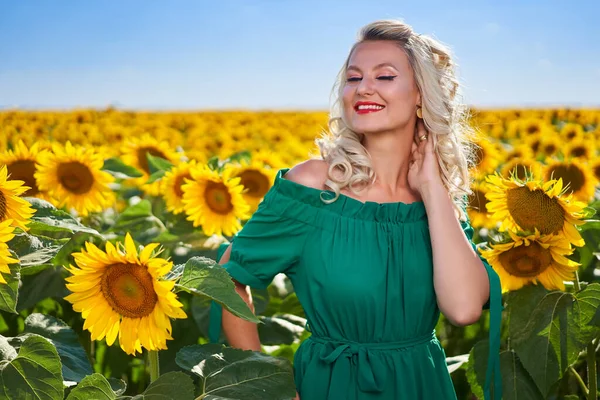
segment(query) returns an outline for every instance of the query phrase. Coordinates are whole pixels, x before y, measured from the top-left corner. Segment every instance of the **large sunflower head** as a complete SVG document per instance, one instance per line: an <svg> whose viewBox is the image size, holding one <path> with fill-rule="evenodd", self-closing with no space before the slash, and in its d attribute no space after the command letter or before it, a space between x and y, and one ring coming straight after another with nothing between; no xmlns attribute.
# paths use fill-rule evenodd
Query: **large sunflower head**
<svg viewBox="0 0 600 400"><path fill-rule="evenodd" d="M547 160L543 175L545 180L562 179L566 192L572 194L574 198L588 203L594 195L596 182L594 177L588 166L577 159L570 160Z"/></svg>
<svg viewBox="0 0 600 400"><path fill-rule="evenodd" d="M545 183L532 178L526 181L521 181L514 178L506 179L497 174L486 177L490 189L486 196L490 202L486 206L493 219L501 222L500 230L521 230L531 232L538 231L545 235L559 235L577 246L583 246L584 242L575 225L582 225L581 220L586 204L582 202L573 201L570 195L564 193L562 181L551 180Z"/></svg>
<svg viewBox="0 0 600 400"><path fill-rule="evenodd" d="M49 200L48 194L40 191L35 178L36 166L40 155L46 153L46 150L40 149L38 142L29 147L21 140L15 143L13 149L0 153L0 165L6 165L10 178L16 180L21 180L29 189L22 195L28 197L37 197L45 200Z"/></svg>
<svg viewBox="0 0 600 400"><path fill-rule="evenodd" d="M567 123L562 126L560 131L560 135L561 135L564 141L570 142L576 140L583 139L585 133L583 128L580 124L576 123Z"/></svg>
<svg viewBox="0 0 600 400"><path fill-rule="evenodd" d="M191 169L192 180L183 185L183 201L188 220L193 221L194 226L202 226L204 233L208 236L215 234L219 235L223 234L231 236L238 232L241 228L240 220L249 219L250 208L244 199L242 193L244 188L241 184L241 178L232 176L232 168L226 168L220 173L204 165Z"/></svg>
<svg viewBox="0 0 600 400"><path fill-rule="evenodd" d="M175 214L184 213L183 192L182 186L187 182L185 181L192 178L190 170L196 167L198 163L194 160L187 162L183 162L173 167L170 171L166 172L162 180L162 191L166 204L167 210Z"/></svg>
<svg viewBox="0 0 600 400"><path fill-rule="evenodd" d="M30 188L22 184L25 182L18 180L9 180L7 167L3 164L0 168L0 222L11 220L12 226L20 228L25 231L28 230L27 225L30 219L35 212L30 203L20 197Z"/></svg>
<svg viewBox="0 0 600 400"><path fill-rule="evenodd" d="M104 252L91 243L86 243L85 250L73 254L76 266L69 266L68 271L73 275L67 278L67 287L72 293L64 299L73 304L73 310L81 312L85 322L83 328L90 331L92 340L101 340L105 337L108 345L112 345L118 334L120 347L128 354L142 351L142 347L151 350L166 349L166 340L172 340L170 318L187 318L182 306L172 291L175 282L161 278L172 269L172 262L159 258L153 252L158 246L157 242L147 245L139 254L132 238L127 233L124 246L118 243L117 248L108 241Z"/></svg>
<svg viewBox="0 0 600 400"><path fill-rule="evenodd" d="M75 147L68 141L65 146L54 144L53 151L39 157L38 171L34 174L40 190L47 191L58 203L59 207L65 206L70 209L74 209L79 214L85 216L92 212L99 212L113 205L115 201L115 195L109 185L115 180L110 174L102 170L104 161L100 155L94 152L92 148Z"/></svg>
<svg viewBox="0 0 600 400"><path fill-rule="evenodd" d="M570 281L574 279L574 274L580 264L570 260L566 256L572 254L573 250L569 244L564 238L554 235L542 235L538 232L527 236L520 236L513 232L509 231L511 240L506 243L491 245L491 249L480 250L481 254L490 264L498 274L502 287L502 292L517 290L530 283L538 284L539 281L547 290L559 289L565 291L564 281Z"/></svg>
<svg viewBox="0 0 600 400"><path fill-rule="evenodd" d="M178 164L181 157L171 146L167 141L160 141L147 134L142 135L142 136L126 140L121 149L122 157L123 162L137 168L144 174L142 177L134 179L133 183L138 186L146 193L156 196L160 194L161 183L158 180L150 184L146 183L151 173L147 155L158 157L165 159L174 165Z"/></svg>
<svg viewBox="0 0 600 400"><path fill-rule="evenodd" d="M233 172L233 176L241 179L240 183L244 187L243 196L245 200L250 206L252 213L256 210L261 200L269 190L273 184L276 176L276 171L271 169L266 168L259 162L255 161L251 162L244 161L238 165L232 165Z"/></svg>
<svg viewBox="0 0 600 400"><path fill-rule="evenodd" d="M1 273L9 274L11 273L9 265L10 264L18 263L19 261L13 258L8 248L7 242L11 240L14 236L13 232L14 228L12 225L12 220L8 219L0 223L0 284L6 284L7 282Z"/></svg>

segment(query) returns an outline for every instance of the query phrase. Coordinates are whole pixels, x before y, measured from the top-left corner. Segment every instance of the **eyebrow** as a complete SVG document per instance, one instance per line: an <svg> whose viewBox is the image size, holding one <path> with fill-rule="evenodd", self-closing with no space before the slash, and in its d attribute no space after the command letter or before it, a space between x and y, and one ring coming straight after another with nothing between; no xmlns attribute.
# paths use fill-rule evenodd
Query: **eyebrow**
<svg viewBox="0 0 600 400"><path fill-rule="evenodd" d="M373 69L379 69L385 67L391 67L395 69L396 70L398 70L394 65L388 62L383 62L385 63L381 63L375 66ZM347 68L347 70L352 70L361 71L359 70L361 69L354 65L349 65Z"/></svg>

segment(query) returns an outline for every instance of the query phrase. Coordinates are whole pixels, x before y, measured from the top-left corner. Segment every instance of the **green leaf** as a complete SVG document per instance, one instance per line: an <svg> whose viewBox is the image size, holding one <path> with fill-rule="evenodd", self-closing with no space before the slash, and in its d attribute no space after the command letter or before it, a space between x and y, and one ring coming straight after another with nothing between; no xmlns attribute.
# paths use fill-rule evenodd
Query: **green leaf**
<svg viewBox="0 0 600 400"><path fill-rule="evenodd" d="M103 375L95 373L86 377L71 391L66 400L87 400L91 399L98 400L114 400L118 398L113 391L109 383Z"/></svg>
<svg viewBox="0 0 600 400"><path fill-rule="evenodd" d="M149 170L151 175L159 171L167 172L173 167L172 163L165 159L157 156L153 156L150 152L146 152L146 158L147 156Z"/></svg>
<svg viewBox="0 0 600 400"><path fill-rule="evenodd" d="M468 362L469 358L469 354L465 354L461 355L452 357L446 357L446 363L448 370L449 373L451 374L462 367L464 365Z"/></svg>
<svg viewBox="0 0 600 400"><path fill-rule="evenodd" d="M28 225L29 229L28 234L36 236L45 236L57 239L62 238L70 237L73 233L82 231L97 235L100 235L98 231L82 224L70 214L58 209L48 202L37 198L24 198L31 203L32 207L36 210L31 219L31 223Z"/></svg>
<svg viewBox="0 0 600 400"><path fill-rule="evenodd" d="M295 323L288 319L282 318L284 316L274 316L272 317L259 317L263 324L258 325L258 331L261 343L265 345L272 345L291 344L295 341L298 340L304 331L304 325L307 320L301 319Z"/></svg>
<svg viewBox="0 0 600 400"><path fill-rule="evenodd" d="M117 158L110 158L105 160L102 169L103 170L113 175L115 178L120 179L135 178L142 177L143 173L137 169L131 166L124 163L121 159Z"/></svg>
<svg viewBox="0 0 600 400"><path fill-rule="evenodd" d="M294 382L292 366L288 360L272 357L259 352L246 351L222 346L217 344L186 346L178 352L176 360L178 365L185 370L191 372L200 377L198 384L200 399L232 399L261 400L266 399L281 400L294 398L296 392Z"/></svg>
<svg viewBox="0 0 600 400"><path fill-rule="evenodd" d="M545 398L540 392L530 376L524 368L516 354L512 351L505 351L500 354L500 367L503 378L503 400L544 400Z"/></svg>
<svg viewBox="0 0 600 400"><path fill-rule="evenodd" d="M62 373L64 381L80 382L88 375L94 373L85 351L79 342L77 334L66 324L62 321L51 316L35 313L28 316L25 321L25 326L24 333L30 333L37 334L49 340L55 347L61 359L62 365Z"/></svg>
<svg viewBox="0 0 600 400"><path fill-rule="evenodd" d="M70 264L74 264L74 260L72 254L78 252L84 248L86 242L92 243L101 248L106 241L104 238L87 232L76 232L70 239L68 242L63 245L52 261L55 266L67 266Z"/></svg>
<svg viewBox="0 0 600 400"><path fill-rule="evenodd" d="M471 349L467 363L467 370L466 374L471 390L476 397L480 399L484 399L484 394L483 390L485 381L489 350L489 340L483 340L479 342Z"/></svg>
<svg viewBox="0 0 600 400"><path fill-rule="evenodd" d="M17 254L20 262L22 275L30 275L28 268L36 267L35 273L39 272L38 266L42 264L48 264L60 250L64 244L60 241L52 238L44 237L38 237L22 231L14 236L8 243L9 248Z"/></svg>
<svg viewBox="0 0 600 400"><path fill-rule="evenodd" d="M252 322L259 322L258 318L254 315L247 305L235 290L235 286L226 270L213 260L203 257L192 257L186 262L183 274L176 286L177 290L183 290L195 295L206 296L216 301L225 307L236 316Z"/></svg>
<svg viewBox="0 0 600 400"><path fill-rule="evenodd" d="M10 275L2 273L2 276L6 282L5 284L0 284L0 311L3 311L17 314L16 306L18 301L20 278L21 280L20 269L20 265L18 264L8 264L11 272Z"/></svg>
<svg viewBox="0 0 600 400"><path fill-rule="evenodd" d="M598 295L600 291L598 284L591 284L590 288L575 294L558 291L548 292L544 294L545 290L529 288L520 290L509 302L510 312L510 322L509 329L514 351L544 397L548 395L557 381L562 378L566 369L578 359L579 354L599 331L591 322L600 302Z"/></svg>
<svg viewBox="0 0 600 400"><path fill-rule="evenodd" d="M61 298L68 294L65 284L62 267L52 267L34 275L22 276L22 285L19 291L19 295L17 305L17 311L21 311L34 306L40 301L48 297Z"/></svg>
<svg viewBox="0 0 600 400"><path fill-rule="evenodd" d="M42 337L32 335L23 342L16 357L14 352L10 353L8 359L0 365L0 378L2 382L0 386L0 398L13 399L24 399L49 400L62 399L64 394L60 360L56 350L52 344ZM6 338L0 336L0 348L7 348Z"/></svg>
<svg viewBox="0 0 600 400"><path fill-rule="evenodd" d="M152 207L149 200L145 199L138 203L127 208L120 214L111 231L118 232L124 235L129 232L138 241L145 244L166 230L164 225L152 212Z"/></svg>
<svg viewBox="0 0 600 400"><path fill-rule="evenodd" d="M160 376L156 381L152 382L142 394L136 396L131 400L170 400L172 399L191 400L195 398L194 393L194 386L190 377L182 372L170 372Z"/></svg>
<svg viewBox="0 0 600 400"><path fill-rule="evenodd" d="M148 184L153 183L163 178L166 172L167 171L160 170L151 174L149 178L146 182Z"/></svg>

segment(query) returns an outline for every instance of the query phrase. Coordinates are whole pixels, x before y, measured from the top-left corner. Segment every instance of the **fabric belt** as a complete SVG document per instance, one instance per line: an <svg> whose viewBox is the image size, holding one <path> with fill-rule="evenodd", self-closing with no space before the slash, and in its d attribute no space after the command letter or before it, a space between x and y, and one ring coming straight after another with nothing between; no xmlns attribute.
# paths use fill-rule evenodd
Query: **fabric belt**
<svg viewBox="0 0 600 400"><path fill-rule="evenodd" d="M437 339L434 331L425 335L401 341L376 343L359 343L348 341L341 341L322 336L311 335L307 340L324 345L320 353L320 359L326 363L332 364L331 387L341 387L342 383L347 381L351 373L351 365L356 364L358 373L357 380L359 389L364 392L383 392L387 369L379 356L372 351L403 349L427 343Z"/></svg>

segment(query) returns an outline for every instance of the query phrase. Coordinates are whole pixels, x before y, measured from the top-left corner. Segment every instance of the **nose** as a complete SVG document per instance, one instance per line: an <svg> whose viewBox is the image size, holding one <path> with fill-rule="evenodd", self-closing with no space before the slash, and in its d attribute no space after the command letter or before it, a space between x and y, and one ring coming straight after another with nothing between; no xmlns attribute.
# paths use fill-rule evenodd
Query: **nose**
<svg viewBox="0 0 600 400"><path fill-rule="evenodd" d="M374 93L374 89L373 82L370 78L364 77L363 77L360 82L357 88L357 94L361 96L366 96L371 95Z"/></svg>

